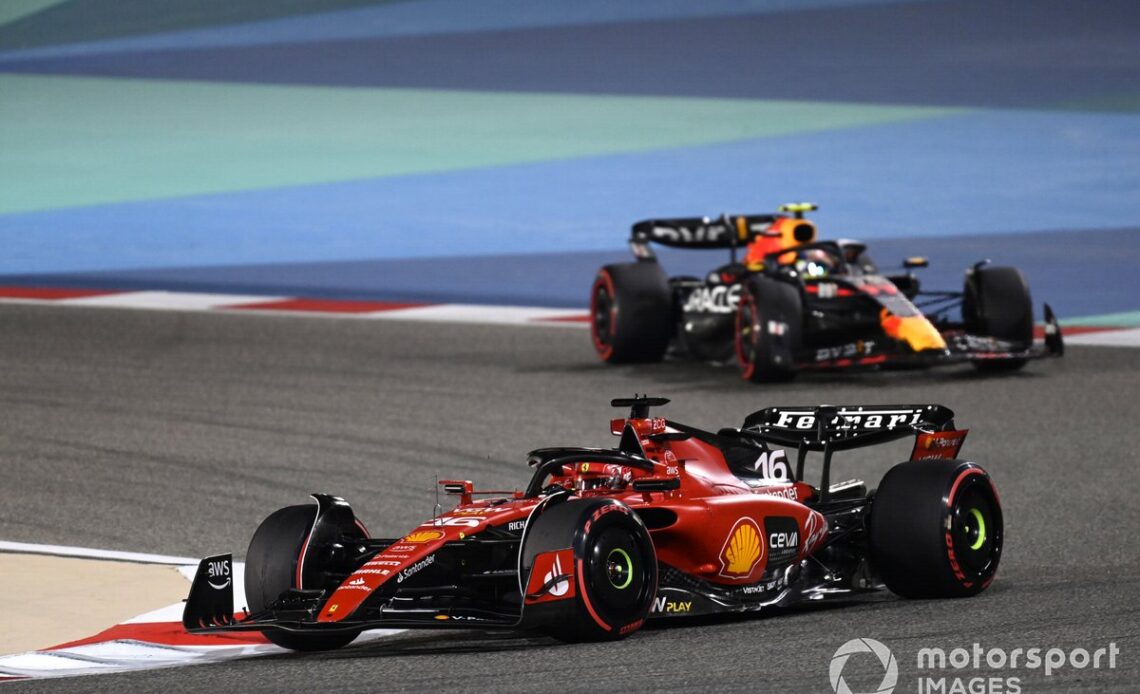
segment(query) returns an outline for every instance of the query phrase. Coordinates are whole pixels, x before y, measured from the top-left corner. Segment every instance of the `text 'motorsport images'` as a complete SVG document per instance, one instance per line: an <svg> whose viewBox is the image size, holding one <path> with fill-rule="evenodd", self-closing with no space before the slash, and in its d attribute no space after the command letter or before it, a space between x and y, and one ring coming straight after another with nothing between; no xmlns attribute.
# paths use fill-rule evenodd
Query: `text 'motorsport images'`
<svg viewBox="0 0 1140 694"><path fill-rule="evenodd" d="M889 367L924 367L969 362L982 371L1020 370L1029 360L1062 355L1064 349L1059 325L1048 303L1044 307L1044 342L1035 343L1033 308L1027 284L1018 269L980 261L966 270L962 291L924 290L913 270L928 265L926 258L907 258L897 272L882 275L863 243L848 239L818 241L816 225L803 215L818 208L810 202L781 205L779 214L644 220L633 225L630 243L636 262L606 265L599 271L590 294L591 336L599 358L610 363L656 362L667 356L721 362L735 358L743 378L755 382L788 380L799 370ZM705 277L667 276L650 246L655 243L681 249L721 249L729 251L729 262L708 272Z"/></svg>
<svg viewBox="0 0 1140 694"><path fill-rule="evenodd" d="M957 457L967 432L956 428L951 410L939 405L771 407L748 414L742 425L712 432L650 415L669 400L642 396L612 401L630 414L610 421L610 432L621 439L617 448L540 448L527 454L532 476L524 491L478 490L469 479L439 482L459 503L397 537L372 538L343 498L315 493L316 505L289 506L267 516L254 535L246 555L245 592L249 605L235 617L230 553L202 559L185 607L183 622L189 633L259 631L279 646L297 650L328 650L346 645L364 630L390 626L406 628L519 628L539 630L564 641L614 640L629 636L651 618L745 612L890 590L907 598L950 598L977 595L993 581L1003 547L1003 516L996 488L981 465ZM831 483L833 453L908 437L915 439L910 460L894 465L872 491L861 480ZM815 485L802 479L809 452L822 455L822 479Z"/></svg>

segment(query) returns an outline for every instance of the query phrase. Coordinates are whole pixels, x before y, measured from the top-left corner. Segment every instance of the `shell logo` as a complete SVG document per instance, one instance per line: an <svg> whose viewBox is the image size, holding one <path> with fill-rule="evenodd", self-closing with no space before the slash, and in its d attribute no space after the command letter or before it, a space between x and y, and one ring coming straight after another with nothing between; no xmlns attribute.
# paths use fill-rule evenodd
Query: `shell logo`
<svg viewBox="0 0 1140 694"><path fill-rule="evenodd" d="M423 531L417 531L410 534L403 538L402 542L417 543L421 543L444 538L444 533L439 530L425 530Z"/></svg>
<svg viewBox="0 0 1140 694"><path fill-rule="evenodd" d="M748 517L738 519L728 537L720 554L722 568L720 575L727 578L740 579L749 577L764 555L764 547L760 528L754 520Z"/></svg>

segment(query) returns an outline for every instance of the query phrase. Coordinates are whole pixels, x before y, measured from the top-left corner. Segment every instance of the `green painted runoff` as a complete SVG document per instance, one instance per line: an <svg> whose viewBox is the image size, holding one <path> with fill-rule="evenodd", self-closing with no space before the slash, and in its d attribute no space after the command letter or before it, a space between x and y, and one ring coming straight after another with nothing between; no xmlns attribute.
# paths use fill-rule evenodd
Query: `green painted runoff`
<svg viewBox="0 0 1140 694"><path fill-rule="evenodd" d="M0 75L0 214L390 176L407 175L692 146L889 123L967 113L966 109L735 99L582 95L262 85L56 76Z"/></svg>

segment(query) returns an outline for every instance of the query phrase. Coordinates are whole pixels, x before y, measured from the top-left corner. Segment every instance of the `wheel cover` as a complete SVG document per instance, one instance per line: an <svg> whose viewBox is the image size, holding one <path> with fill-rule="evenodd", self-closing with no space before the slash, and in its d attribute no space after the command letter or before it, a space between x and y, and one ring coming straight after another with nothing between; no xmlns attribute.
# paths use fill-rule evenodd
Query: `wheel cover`
<svg viewBox="0 0 1140 694"><path fill-rule="evenodd" d="M972 522L972 527L968 527L967 530L974 533L976 537L975 541L968 547L972 550L980 549L984 545L986 538L986 528L984 516L978 508L970 508L969 512Z"/></svg>
<svg viewBox="0 0 1140 694"><path fill-rule="evenodd" d="M585 572L590 588L591 600L610 623L620 623L636 616L643 609L651 571L648 566L640 544L628 529L618 526L610 526L597 535L587 546Z"/></svg>
<svg viewBox="0 0 1140 694"><path fill-rule="evenodd" d="M607 559L607 576L612 586L619 590L623 590L629 587L633 580L633 561L625 550L616 547L611 550Z"/></svg>
<svg viewBox="0 0 1140 694"><path fill-rule="evenodd" d="M1002 533L1001 511L988 480L980 475L975 475L956 493L951 510L950 532L954 553L959 565L969 579L984 580L993 574L1001 551Z"/></svg>

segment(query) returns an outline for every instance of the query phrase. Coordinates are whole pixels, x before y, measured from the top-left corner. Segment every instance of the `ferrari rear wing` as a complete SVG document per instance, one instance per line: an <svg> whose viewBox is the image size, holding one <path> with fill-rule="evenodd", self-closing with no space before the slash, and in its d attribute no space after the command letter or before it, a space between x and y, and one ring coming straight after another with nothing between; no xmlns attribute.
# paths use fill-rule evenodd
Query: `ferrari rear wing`
<svg viewBox="0 0 1140 694"><path fill-rule="evenodd" d="M742 437L797 449L796 478L802 480L807 453L811 451L823 451L821 483L819 489L821 503L829 502L831 457L834 452L872 445L916 435L916 447L925 438L947 437L956 456L966 432L954 430L954 412L945 406L934 404L921 405L861 405L805 407L775 407L763 409L749 415L738 433Z"/></svg>
<svg viewBox="0 0 1140 694"><path fill-rule="evenodd" d="M831 450L842 450L881 443L912 435L917 431L935 431L953 427L954 413L947 407L935 404L923 405L866 405L799 407L773 407L757 411L746 417L741 433L766 442L780 445L799 447L814 451Z"/></svg>

